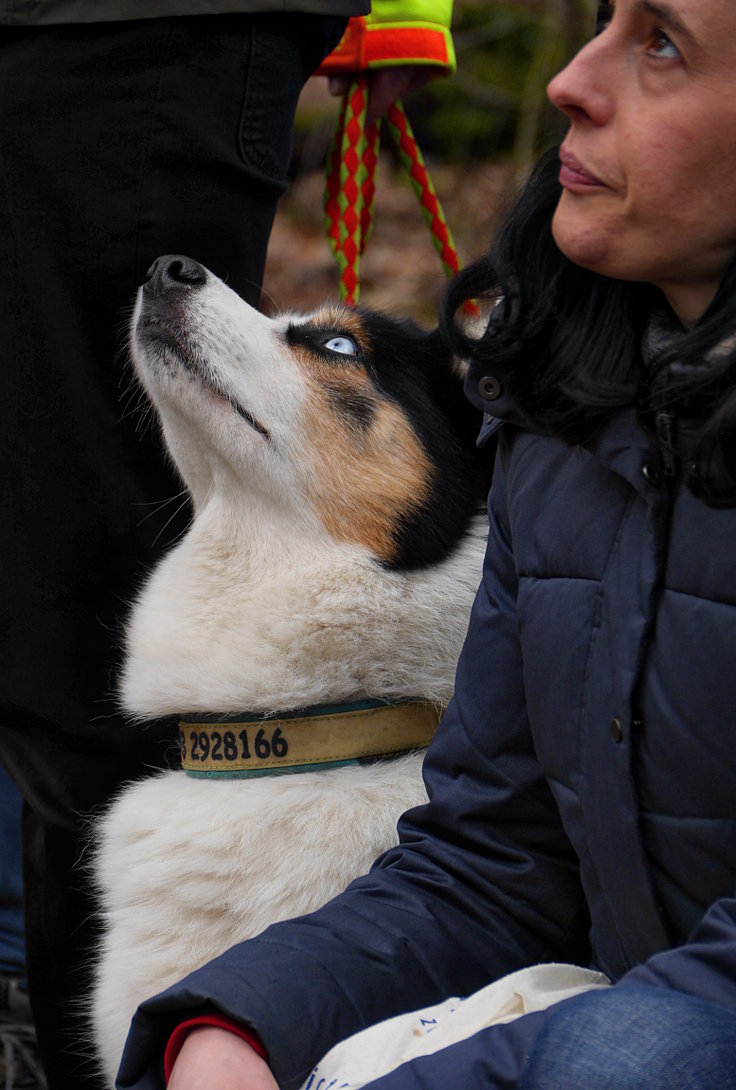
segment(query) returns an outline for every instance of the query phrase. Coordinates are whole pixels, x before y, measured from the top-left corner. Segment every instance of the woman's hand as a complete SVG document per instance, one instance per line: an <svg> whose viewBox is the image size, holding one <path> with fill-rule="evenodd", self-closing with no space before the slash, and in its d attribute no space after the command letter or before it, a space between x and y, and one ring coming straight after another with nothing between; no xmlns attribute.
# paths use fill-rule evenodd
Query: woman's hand
<svg viewBox="0 0 736 1090"><path fill-rule="evenodd" d="M278 1090L278 1086L267 1064L247 1042L228 1030L206 1025L193 1028L188 1034L174 1063L167 1090Z"/></svg>

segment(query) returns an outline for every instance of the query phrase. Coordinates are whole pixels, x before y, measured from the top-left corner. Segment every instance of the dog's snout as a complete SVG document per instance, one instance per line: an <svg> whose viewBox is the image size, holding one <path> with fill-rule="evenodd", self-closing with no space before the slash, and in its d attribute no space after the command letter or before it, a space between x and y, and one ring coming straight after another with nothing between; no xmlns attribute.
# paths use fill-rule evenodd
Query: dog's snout
<svg viewBox="0 0 736 1090"><path fill-rule="evenodd" d="M194 260L188 257L179 255L166 255L157 258L148 270L145 287L146 292L154 294L162 294L173 291L179 291L202 285L206 282L207 273L204 267Z"/></svg>

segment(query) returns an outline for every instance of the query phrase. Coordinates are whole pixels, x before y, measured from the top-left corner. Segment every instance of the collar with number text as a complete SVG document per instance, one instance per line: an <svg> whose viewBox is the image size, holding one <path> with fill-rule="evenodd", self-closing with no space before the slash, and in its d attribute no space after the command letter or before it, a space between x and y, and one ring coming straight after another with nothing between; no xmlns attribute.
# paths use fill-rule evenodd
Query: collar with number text
<svg viewBox="0 0 736 1090"><path fill-rule="evenodd" d="M288 713L288 717L274 716L231 715L215 719L205 716L191 716L179 723L182 766L191 777L253 777L289 772L311 771L359 763L363 760L392 756L426 747L435 733L443 710L428 702L393 703L381 701L365 701L360 703L337 707L322 706Z"/></svg>

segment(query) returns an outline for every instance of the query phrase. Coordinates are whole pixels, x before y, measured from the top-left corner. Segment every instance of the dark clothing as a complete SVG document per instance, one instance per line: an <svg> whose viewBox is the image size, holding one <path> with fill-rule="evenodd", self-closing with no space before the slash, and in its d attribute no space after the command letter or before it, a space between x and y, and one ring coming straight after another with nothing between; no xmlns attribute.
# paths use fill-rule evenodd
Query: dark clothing
<svg viewBox="0 0 736 1090"><path fill-rule="evenodd" d="M198 15L277 13L290 16L296 13L344 17L366 14L370 11L370 3L365 0L282 0L281 4L273 0L0 0L0 25L12 26L91 23Z"/></svg>
<svg viewBox="0 0 736 1090"><path fill-rule="evenodd" d="M401 843L335 901L309 917L273 926L260 937L235 948L140 1008L122 1061L120 1086L149 1090L161 1086L160 1057L171 1026L193 1012L214 1008L252 1027L262 1040L281 1090L295 1090L334 1042L385 1017L471 992L508 972L543 961L568 961L602 970L615 982L679 991L736 1013L736 510L708 509L689 492L656 477L656 445L629 410L619 412L588 450L503 424L489 506L491 529L485 566L457 676L456 693L424 762L430 803L401 818ZM552 1016L544 1011L483 1032L440 1055L401 1066L379 1085L402 1090L516 1086L538 1035ZM468 387L476 401L479 376L471 370Z"/></svg>
<svg viewBox="0 0 736 1090"><path fill-rule="evenodd" d="M22 903L23 895L22 871L21 826L22 797L2 764L0 764L0 973L17 979L25 979L24 923ZM0 986L0 1012L2 1009L2 990Z"/></svg>
<svg viewBox="0 0 736 1090"><path fill-rule="evenodd" d="M24 830L28 971L33 1007L50 1090L84 1090L98 1085L80 1042L95 914L83 870L87 823L123 782L166 764L173 738L171 723L133 729L116 711L114 685L124 612L145 571L183 529L189 516L181 485L166 463L155 425L143 409L125 357L126 325L137 289L154 257L171 251L194 255L254 304L259 298L267 242L278 198L286 186L294 110L301 85L344 30L344 19L285 15L236 15L0 30L0 327L2 338L0 421L2 587L0 591L0 756L27 799Z"/></svg>

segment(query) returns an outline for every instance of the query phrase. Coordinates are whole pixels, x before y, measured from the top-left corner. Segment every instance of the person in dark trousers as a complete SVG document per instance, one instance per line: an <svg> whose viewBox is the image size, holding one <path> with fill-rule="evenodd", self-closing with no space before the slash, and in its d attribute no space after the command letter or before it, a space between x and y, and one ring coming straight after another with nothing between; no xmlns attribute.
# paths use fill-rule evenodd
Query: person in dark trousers
<svg viewBox="0 0 736 1090"><path fill-rule="evenodd" d="M400 819L400 843L336 899L312 915L274 925L142 1004L134 1019L117 1079L124 1090L254 1090L369 1086L378 1090L736 1090L736 138L736 8L730 0L617 0L599 5L598 33L550 84L549 96L571 123L564 141L540 162L489 254L451 285L442 316L446 337L469 365L465 392L487 414L481 441L497 436L488 550L451 703L424 761L429 801ZM391 1016L471 993L516 971L558 962L595 969L605 985L479 1031L364 1081L360 1067L324 1079L313 1067L336 1042ZM488 292L498 301L482 338L465 336L454 320L461 301Z"/></svg>
<svg viewBox="0 0 736 1090"><path fill-rule="evenodd" d="M0 1087L16 1090L26 1087L38 1090L43 1084L43 1076L37 1052L26 983L21 838L22 796L4 768L0 763Z"/></svg>
<svg viewBox="0 0 736 1090"><path fill-rule="evenodd" d="M153 258L172 249L195 254L254 304L258 302L268 238L278 199L286 187L294 111L302 84L341 35L345 19L304 13L273 15L232 14L127 20L126 9L152 15L160 5L107 2L107 13L126 22L79 22L78 4L13 4L14 15L1 15L0 50L0 321L2 339L0 432L2 448L0 719L0 755L27 800L25 843L27 970L39 1044L51 1088L96 1086L93 1066L85 1062L81 1005L96 925L84 872L85 820L125 782L149 766L166 766L172 751L171 723L136 730L118 715L113 690L122 615L145 569L187 524L188 512L154 429L141 420L120 338L133 297ZM45 6L53 22L30 22ZM334 5L345 17L361 6ZM189 3L192 13L210 5Z"/></svg>
<svg viewBox="0 0 736 1090"><path fill-rule="evenodd" d="M0 1016L28 1013L27 999L25 993L25 967L21 832L22 796L0 763Z"/></svg>
<svg viewBox="0 0 736 1090"><path fill-rule="evenodd" d="M122 783L177 760L172 723L131 726L117 712L114 687L125 610L145 572L184 529L190 515L178 480L166 461L156 428L141 410L123 347L133 297L154 258L165 252L193 254L252 304L258 304L268 239L278 200L286 188L295 108L303 83L340 39L349 18L369 12L368 0L304 1L285 5L241 0L103 0L16 0L0 9L0 326L3 342L0 372L0 572L0 757L25 797L24 844L26 955L31 1002L50 1090L92 1090L100 1085L89 1053L83 1008L96 932L95 909L85 871L89 824ZM375 79L375 109L401 91L401 76L384 91Z"/></svg>

